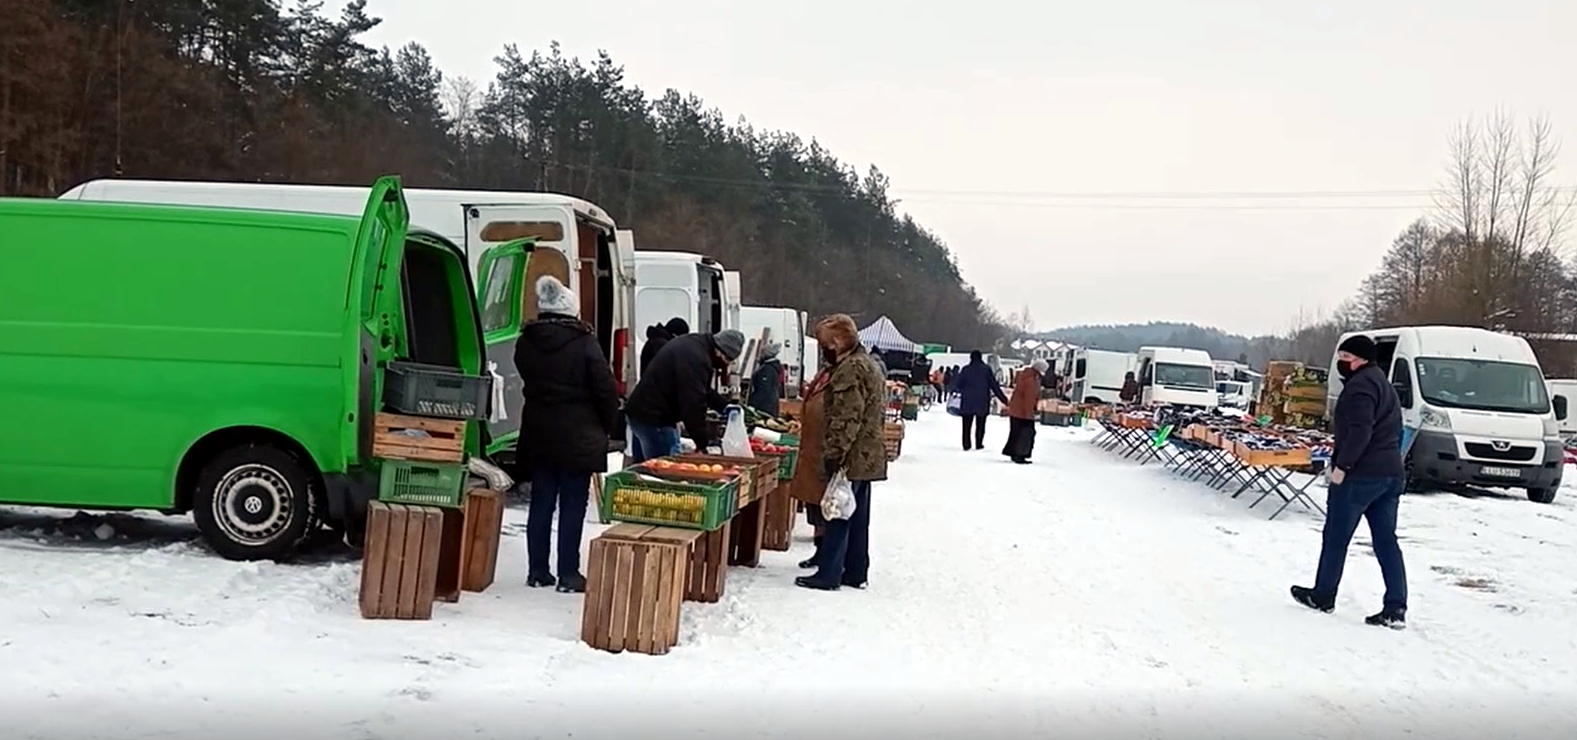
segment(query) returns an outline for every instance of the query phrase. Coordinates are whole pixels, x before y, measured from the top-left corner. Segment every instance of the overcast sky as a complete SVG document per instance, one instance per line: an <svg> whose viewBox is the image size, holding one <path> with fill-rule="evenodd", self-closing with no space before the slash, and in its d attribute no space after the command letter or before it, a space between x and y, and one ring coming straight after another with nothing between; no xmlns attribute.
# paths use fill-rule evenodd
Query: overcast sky
<svg viewBox="0 0 1577 740"><path fill-rule="evenodd" d="M952 246L966 278L1005 314L1027 304L1041 329L1070 324L1166 320L1192 321L1246 333L1283 332L1299 311L1329 310L1353 292L1398 231L1424 211L1441 180L1447 133L1456 120L1504 107L1525 115L1548 114L1567 144L1559 179L1577 185L1577 3L1572 0L1337 0L1301 4L1282 0L1141 0L1100 3L902 0L531 2L508 0L370 0L369 10L385 20L370 40L392 46L420 40L448 74L491 80L494 56L510 41L528 52L559 40L568 54L587 58L605 49L650 96L670 87L696 93L727 116L816 139L861 170L874 163L890 176L901 206ZM1370 192L1362 197L1186 197L1190 194L1331 193Z"/></svg>

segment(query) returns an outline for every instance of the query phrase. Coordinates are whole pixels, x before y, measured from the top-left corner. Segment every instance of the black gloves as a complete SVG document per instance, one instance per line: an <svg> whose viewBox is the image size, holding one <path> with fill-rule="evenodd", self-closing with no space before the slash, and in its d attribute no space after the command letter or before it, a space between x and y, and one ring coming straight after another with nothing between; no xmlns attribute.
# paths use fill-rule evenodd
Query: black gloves
<svg viewBox="0 0 1577 740"><path fill-rule="evenodd" d="M823 465L824 479L830 481L842 467L839 461L828 458L823 460Z"/></svg>

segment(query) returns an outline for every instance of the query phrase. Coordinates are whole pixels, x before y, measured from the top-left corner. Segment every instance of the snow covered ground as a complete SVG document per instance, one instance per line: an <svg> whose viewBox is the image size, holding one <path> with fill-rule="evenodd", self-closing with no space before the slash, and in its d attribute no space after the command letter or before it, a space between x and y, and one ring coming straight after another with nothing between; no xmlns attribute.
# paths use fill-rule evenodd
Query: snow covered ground
<svg viewBox="0 0 1577 740"><path fill-rule="evenodd" d="M1569 737L1577 722L1577 530L1577 490L1544 507L1513 496L1412 495L1403 500L1402 533L1412 589L1410 630L1398 633L1361 624L1379 604L1381 582L1361 529L1335 616L1295 607L1286 587L1313 580L1319 519L1293 510L1279 518L1153 467L1140 468L1091 447L1087 431L1043 429L1035 466L1015 467L993 452L959 452L955 421L938 410L911 427L902 458L875 492L870 590L808 593L791 585L810 534L790 553L767 553L762 569L731 571L727 597L716 605L685 604L682 644L667 656L610 655L578 643L580 598L523 587L523 511L512 511L496 586L446 606L428 623L363 622L356 608L358 565L336 551L297 565L230 563L205 553L186 520L120 516L67 519L69 515L0 509L0 706L7 738L282 738L780 737L896 733L915 738L1024 732L1045 736L1379 738L1392 729L1420 737ZM990 438L1000 445L1007 424L993 419Z"/></svg>

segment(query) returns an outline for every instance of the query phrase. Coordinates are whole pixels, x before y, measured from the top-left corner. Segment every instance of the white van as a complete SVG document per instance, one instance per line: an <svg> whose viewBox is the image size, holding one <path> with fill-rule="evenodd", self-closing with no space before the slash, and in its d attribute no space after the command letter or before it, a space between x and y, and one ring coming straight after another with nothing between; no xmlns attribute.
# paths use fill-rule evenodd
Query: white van
<svg viewBox="0 0 1577 740"><path fill-rule="evenodd" d="M538 237L522 299L522 315L536 316L535 292L529 289L538 274L555 274L580 297L582 318L594 326L622 398L634 386L638 355L634 348L635 282L630 268L634 245L621 242L620 235L634 235L617 229L609 213L594 204L568 195L549 193L406 189L411 224L437 233L465 250L475 284L483 282L476 273L482 255L490 246L524 237ZM361 216L370 188L357 186L327 186L254 183L102 179L88 182L63 193L59 199L224 207ZM489 356L506 379L506 408L519 408L521 400L518 374L514 371L513 342L498 344ZM519 421L513 415L492 429L495 439L506 440L517 434Z"/></svg>
<svg viewBox="0 0 1577 740"><path fill-rule="evenodd" d="M635 353L638 357L646 342L644 327L662 324L675 317L681 318L689 325L691 333L715 333L727 328L725 303L726 287L723 266L710 257L692 253L638 250L634 252L636 282L635 303L635 324L643 329L637 336Z"/></svg>
<svg viewBox="0 0 1577 740"><path fill-rule="evenodd" d="M1546 384L1551 397L1562 396L1569 400L1577 398L1577 379L1547 379ZM1567 418L1558 420L1558 428L1560 435L1563 439L1571 439L1577 436L1577 420L1568 415Z"/></svg>
<svg viewBox="0 0 1577 740"><path fill-rule="evenodd" d="M784 398L798 398L800 387L807 377L805 362L804 341L808 318L805 312L790 308L745 306L741 310L741 320L740 329L748 339L759 339L765 329L770 341L779 342L782 346L779 356L787 378L784 389Z"/></svg>
<svg viewBox="0 0 1577 740"><path fill-rule="evenodd" d="M1218 406L1222 407L1247 410L1253 397L1251 389L1251 383L1241 381L1225 380L1216 380L1216 388L1218 399Z"/></svg>
<svg viewBox="0 0 1577 740"><path fill-rule="evenodd" d="M1558 395L1552 400L1537 358L1524 338L1468 327L1423 326L1380 329L1346 334L1337 343L1360 333L1374 340L1378 351L1376 364L1387 373L1401 400L1404 430L1414 433L1407 457L1409 487L1415 490L1431 484L1470 484L1493 487L1526 489L1531 501L1551 503L1562 480L1564 455L1558 422L1567 418L1567 397ZM1343 384L1337 366L1339 352L1333 351L1328 387L1328 415L1332 416Z"/></svg>
<svg viewBox="0 0 1577 740"><path fill-rule="evenodd" d="M722 329L741 329L741 314L743 307L741 273L737 271L724 271L724 316Z"/></svg>
<svg viewBox="0 0 1577 740"><path fill-rule="evenodd" d="M1210 355L1203 350L1163 347L1142 347L1138 353L1139 363L1138 380L1141 390L1141 402L1146 405L1159 404L1207 409L1217 408L1219 401L1215 385L1215 369Z"/></svg>
<svg viewBox="0 0 1577 740"><path fill-rule="evenodd" d="M1120 393L1127 373L1136 370L1138 361L1137 354L1103 350L1080 348L1072 353L1071 382L1068 393L1069 400L1076 403L1111 404L1120 403Z"/></svg>

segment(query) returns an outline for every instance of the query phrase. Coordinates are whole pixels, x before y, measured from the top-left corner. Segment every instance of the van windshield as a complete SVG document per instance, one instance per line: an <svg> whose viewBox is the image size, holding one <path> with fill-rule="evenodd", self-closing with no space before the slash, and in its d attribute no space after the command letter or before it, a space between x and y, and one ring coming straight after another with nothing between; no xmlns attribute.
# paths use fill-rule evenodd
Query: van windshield
<svg viewBox="0 0 1577 740"><path fill-rule="evenodd" d="M1208 391L1214 387L1214 372L1210 366L1186 365L1159 362L1155 364L1154 381L1156 385L1203 390Z"/></svg>
<svg viewBox="0 0 1577 740"><path fill-rule="evenodd" d="M1533 365L1462 358L1419 358L1416 362L1420 395L1428 403L1435 406L1514 413L1543 414L1550 411L1550 401L1543 376L1539 368Z"/></svg>

